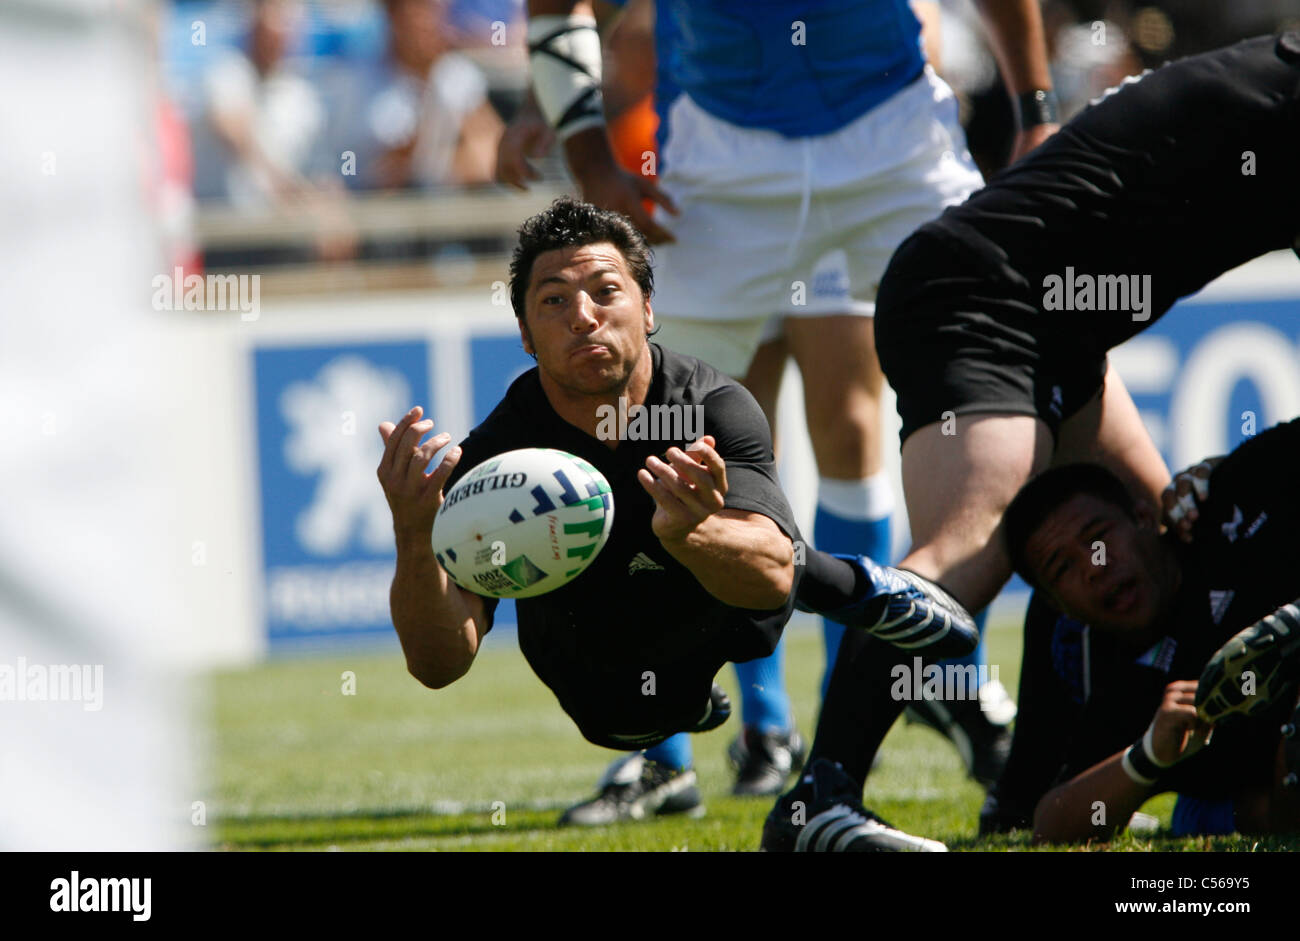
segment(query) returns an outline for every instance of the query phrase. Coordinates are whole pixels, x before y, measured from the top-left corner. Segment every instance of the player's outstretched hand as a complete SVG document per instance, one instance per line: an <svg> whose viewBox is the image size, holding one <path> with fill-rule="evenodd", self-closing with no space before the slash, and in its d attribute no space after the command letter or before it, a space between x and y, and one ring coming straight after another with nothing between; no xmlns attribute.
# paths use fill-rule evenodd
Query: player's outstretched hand
<svg viewBox="0 0 1300 941"><path fill-rule="evenodd" d="M1224 459L1219 457L1205 460L1178 473L1162 494L1162 505L1163 519L1168 529L1184 542L1190 543L1192 539L1192 528L1199 515L1199 507L1209 496L1209 479L1214 467Z"/></svg>
<svg viewBox="0 0 1300 941"><path fill-rule="evenodd" d="M446 481L460 459L460 447L452 448L431 474L424 471L435 453L450 442L450 433L439 433L420 446L420 438L433 428L434 422L430 419L421 420L423 409L416 405L395 426L391 421L379 424L379 432L386 445L377 473L393 515L395 529L398 533L422 537L427 533L431 537L434 518L443 501L442 491Z"/></svg>
<svg viewBox="0 0 1300 941"><path fill-rule="evenodd" d="M1148 733L1153 758L1160 766L1169 767L1191 756L1209 741L1213 726L1199 718L1195 704L1195 697L1198 681L1180 680L1167 685L1161 705L1156 713Z"/></svg>
<svg viewBox="0 0 1300 941"><path fill-rule="evenodd" d="M638 471L638 480L655 501L657 506L651 528L661 541L681 540L708 518L723 509L727 487L725 463L715 449L716 439L706 434L683 450L673 447L666 452L667 462L654 456L646 458L646 468Z"/></svg>

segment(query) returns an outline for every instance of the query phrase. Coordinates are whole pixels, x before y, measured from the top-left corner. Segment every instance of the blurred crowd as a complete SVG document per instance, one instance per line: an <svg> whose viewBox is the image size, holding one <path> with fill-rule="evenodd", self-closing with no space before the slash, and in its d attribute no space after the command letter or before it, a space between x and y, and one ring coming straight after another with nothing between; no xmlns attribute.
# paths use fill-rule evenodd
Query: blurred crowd
<svg viewBox="0 0 1300 941"><path fill-rule="evenodd" d="M350 192L424 190L493 185L499 140L528 94L523 0L176 0L163 6L156 31L165 105L160 123L169 176L200 202L226 203L251 213L286 206L313 214L321 223L314 256L329 259L356 257L364 240L346 224L341 207ZM1300 22L1299 0L1043 0L1055 84L1067 118L1125 76L1174 58ZM932 46L941 72L960 94L972 152L987 175L1003 164L1011 137L1011 109L969 0L940 0L940 41ZM612 127L627 113L653 134L653 110L644 92L652 83L632 80L638 94L607 94ZM623 76L652 69L652 53L624 50ZM563 162L553 158L541 164L541 178L564 179ZM620 75L617 61L610 61L606 74Z"/></svg>

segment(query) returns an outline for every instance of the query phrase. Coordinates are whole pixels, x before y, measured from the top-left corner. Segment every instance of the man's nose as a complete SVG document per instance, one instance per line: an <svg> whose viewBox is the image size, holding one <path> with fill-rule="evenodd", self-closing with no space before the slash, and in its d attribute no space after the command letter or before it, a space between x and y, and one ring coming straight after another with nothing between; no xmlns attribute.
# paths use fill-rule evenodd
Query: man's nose
<svg viewBox="0 0 1300 941"><path fill-rule="evenodd" d="M571 323L572 331L581 333L590 331L599 321L597 314L598 308L593 299L585 291L581 291L576 294Z"/></svg>

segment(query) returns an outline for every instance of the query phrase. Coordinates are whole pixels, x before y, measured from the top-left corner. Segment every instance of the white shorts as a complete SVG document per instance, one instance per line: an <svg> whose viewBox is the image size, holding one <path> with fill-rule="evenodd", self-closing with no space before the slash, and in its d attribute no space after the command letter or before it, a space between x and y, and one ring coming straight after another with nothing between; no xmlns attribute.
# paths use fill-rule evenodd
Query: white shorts
<svg viewBox="0 0 1300 941"><path fill-rule="evenodd" d="M729 375L742 375L759 343L780 331L772 319L788 316L872 315L878 283L896 246L916 228L984 185L966 147L954 94L928 65L923 75L889 99L830 135L792 139L770 131L739 127L708 114L684 93L669 108L669 135L662 149L660 185L678 203L678 217L657 208L655 221L673 233L677 241L655 247L655 311L660 343L705 359Z"/></svg>

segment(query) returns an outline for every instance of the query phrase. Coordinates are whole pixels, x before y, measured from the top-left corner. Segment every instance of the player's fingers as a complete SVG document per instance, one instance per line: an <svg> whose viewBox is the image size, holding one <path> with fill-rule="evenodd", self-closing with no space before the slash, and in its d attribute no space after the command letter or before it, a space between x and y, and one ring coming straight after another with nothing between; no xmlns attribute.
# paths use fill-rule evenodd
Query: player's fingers
<svg viewBox="0 0 1300 941"><path fill-rule="evenodd" d="M440 503L442 490L444 489L447 480L458 463L462 453L462 448L458 445L449 450L432 472L428 475L426 495Z"/></svg>
<svg viewBox="0 0 1300 941"><path fill-rule="evenodd" d="M686 450L708 469L720 493L725 495L728 489L725 462L716 450L716 441L712 436L706 435L688 445Z"/></svg>
<svg viewBox="0 0 1300 941"><path fill-rule="evenodd" d="M379 471L381 479L385 477L391 472L395 462L395 458L402 435L409 426L419 415L422 411L421 406L415 406L391 429L385 439L385 451L380 464ZM381 436L383 434L383 424L390 424L386 422L380 425Z"/></svg>
<svg viewBox="0 0 1300 941"><path fill-rule="evenodd" d="M423 483L427 478L426 469L429 463L437 452L450 443L451 437L450 433L443 432L431 438L415 450L408 472L414 483Z"/></svg>
<svg viewBox="0 0 1300 941"><path fill-rule="evenodd" d="M672 215L679 215L679 210L676 204L668 194L657 185L654 181L647 177L641 176L638 184L643 198L649 199L661 206Z"/></svg>
<svg viewBox="0 0 1300 941"><path fill-rule="evenodd" d="M670 448L666 455L674 468L693 488L693 494L700 509L710 513L716 512L721 509L724 503L723 494L719 491L717 481L712 471L707 465L700 463L701 456L699 451L686 453L676 448Z"/></svg>
<svg viewBox="0 0 1300 941"><path fill-rule="evenodd" d="M648 469L644 468L637 471L637 478L643 487L655 501L657 506L666 512L675 521L681 521L689 515L687 509L665 481L655 473Z"/></svg>
<svg viewBox="0 0 1300 941"><path fill-rule="evenodd" d="M400 479L408 475L418 449L417 445L424 434L431 430L434 424L432 420L426 419L411 424L403 433L394 459L393 472Z"/></svg>
<svg viewBox="0 0 1300 941"><path fill-rule="evenodd" d="M676 242L672 233L657 224L638 202L633 206L628 207L625 212L651 244L660 244Z"/></svg>
<svg viewBox="0 0 1300 941"><path fill-rule="evenodd" d="M708 510L694 484L688 475L692 472L686 464L694 465L699 473L704 473L703 469L682 454L680 460L684 461L679 470L677 462L671 465L654 456L647 457L646 466L655 476L660 484L696 519L700 519L714 511Z"/></svg>

